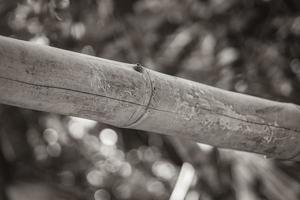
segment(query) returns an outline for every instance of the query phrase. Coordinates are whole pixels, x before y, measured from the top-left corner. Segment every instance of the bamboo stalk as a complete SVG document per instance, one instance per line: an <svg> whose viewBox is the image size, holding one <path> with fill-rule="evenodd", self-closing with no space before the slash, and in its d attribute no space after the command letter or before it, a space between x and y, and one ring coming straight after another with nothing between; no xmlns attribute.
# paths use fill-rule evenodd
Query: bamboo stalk
<svg viewBox="0 0 300 200"><path fill-rule="evenodd" d="M63 50L4 37L0 37L0 103L31 109L81 117L95 120L119 127L137 129L186 138L191 140L221 147L258 153L281 159L290 159L299 160L300 145L300 107L294 104L277 102L246 95L230 92L187 80L162 74L143 67L137 64L128 64L94 57Z"/></svg>

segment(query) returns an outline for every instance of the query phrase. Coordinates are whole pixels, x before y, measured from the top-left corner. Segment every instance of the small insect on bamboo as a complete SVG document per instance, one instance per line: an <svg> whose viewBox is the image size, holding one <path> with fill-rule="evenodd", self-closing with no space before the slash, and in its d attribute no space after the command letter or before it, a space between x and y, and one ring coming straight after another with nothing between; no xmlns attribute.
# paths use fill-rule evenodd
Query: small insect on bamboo
<svg viewBox="0 0 300 200"><path fill-rule="evenodd" d="M136 71L142 73L143 71L143 66L139 63L138 63L132 68Z"/></svg>

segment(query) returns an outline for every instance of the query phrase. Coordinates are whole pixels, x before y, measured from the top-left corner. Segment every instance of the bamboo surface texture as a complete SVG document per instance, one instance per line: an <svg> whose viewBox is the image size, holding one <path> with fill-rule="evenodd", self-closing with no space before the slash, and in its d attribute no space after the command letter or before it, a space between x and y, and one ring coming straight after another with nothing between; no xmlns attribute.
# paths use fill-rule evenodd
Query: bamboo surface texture
<svg viewBox="0 0 300 200"><path fill-rule="evenodd" d="M187 80L162 74L146 68L138 64L128 64L99 58L59 49L4 37L0 37L0 103L31 109L92 119L118 127L135 129L154 132L183 138L220 147L258 153L271 157L282 159L300 160L300 107L294 104L277 102L223 90Z"/></svg>

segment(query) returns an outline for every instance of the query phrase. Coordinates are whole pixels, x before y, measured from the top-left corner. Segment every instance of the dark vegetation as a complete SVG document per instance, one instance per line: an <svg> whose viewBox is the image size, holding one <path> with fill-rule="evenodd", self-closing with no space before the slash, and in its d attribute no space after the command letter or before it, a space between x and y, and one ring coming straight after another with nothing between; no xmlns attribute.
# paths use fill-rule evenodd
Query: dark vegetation
<svg viewBox="0 0 300 200"><path fill-rule="evenodd" d="M105 0L10 0L0 2L0 34L12 37L115 60L132 63L138 63L161 72L201 82L228 90L249 94L275 100L300 104L300 3L296 0ZM106 125L64 116L38 112L0 105L0 199L21 200L35 200L94 199L98 200L121 199L168 199L172 193L172 199L180 199L180 191L186 196L186 200L250 199L295 200L300 198L300 167L298 163L268 160L253 154L219 150L210 147L200 146L192 142L130 130L118 129ZM182 184L178 178L180 173L190 174L193 178L182 185L190 185L185 194L182 187L174 187L176 183Z"/></svg>

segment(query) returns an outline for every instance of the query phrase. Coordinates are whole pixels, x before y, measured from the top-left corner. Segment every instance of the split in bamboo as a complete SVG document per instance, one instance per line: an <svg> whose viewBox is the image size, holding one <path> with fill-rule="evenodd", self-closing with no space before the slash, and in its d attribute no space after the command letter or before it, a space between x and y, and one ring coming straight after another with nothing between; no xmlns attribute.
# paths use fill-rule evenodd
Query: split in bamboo
<svg viewBox="0 0 300 200"><path fill-rule="evenodd" d="M191 140L221 147L258 153L281 159L289 159L300 160L300 107L293 104L276 102L241 94L230 92L187 80L159 73L135 64L128 64L94 57L50 47L38 45L0 36L0 103L49 112L86 118L95 120L119 127L137 129L186 138Z"/></svg>

